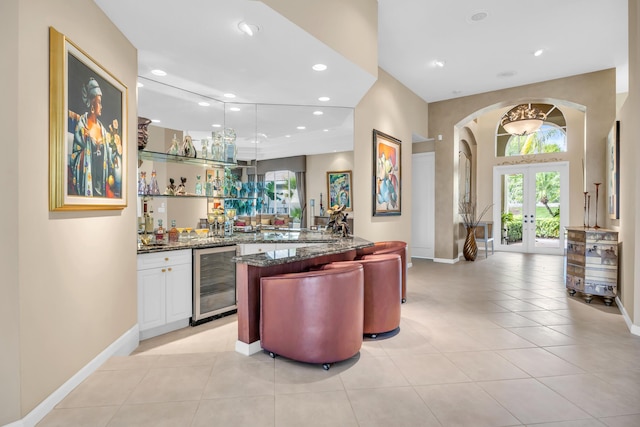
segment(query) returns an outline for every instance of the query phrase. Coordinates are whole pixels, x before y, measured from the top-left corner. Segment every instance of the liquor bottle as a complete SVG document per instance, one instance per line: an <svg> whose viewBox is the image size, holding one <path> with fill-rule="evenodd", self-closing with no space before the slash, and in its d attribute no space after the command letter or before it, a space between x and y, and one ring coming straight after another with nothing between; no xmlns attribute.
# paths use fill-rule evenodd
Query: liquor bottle
<svg viewBox="0 0 640 427"><path fill-rule="evenodd" d="M166 243L165 237L165 231L162 225L162 221L160 218L158 221L158 227L155 232L155 239L157 244L161 244Z"/></svg>
<svg viewBox="0 0 640 427"><path fill-rule="evenodd" d="M179 240L179 232L176 227L176 222L175 220L171 220L171 228L168 232L168 239L169 243L177 243Z"/></svg>
<svg viewBox="0 0 640 427"><path fill-rule="evenodd" d="M144 209L145 229L145 234L153 234L154 230L154 225L153 227L154 222L152 214L153 212L150 207L147 201L145 201L143 205Z"/></svg>

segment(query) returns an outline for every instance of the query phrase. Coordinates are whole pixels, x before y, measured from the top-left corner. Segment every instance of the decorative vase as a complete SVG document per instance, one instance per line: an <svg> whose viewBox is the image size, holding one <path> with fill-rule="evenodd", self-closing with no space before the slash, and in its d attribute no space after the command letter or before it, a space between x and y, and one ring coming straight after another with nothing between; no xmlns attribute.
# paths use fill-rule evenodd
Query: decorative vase
<svg viewBox="0 0 640 427"><path fill-rule="evenodd" d="M142 150L146 147L148 140L148 127L152 120L142 117L138 117L138 150Z"/></svg>
<svg viewBox="0 0 640 427"><path fill-rule="evenodd" d="M463 248L463 253L465 260L470 261L474 261L476 258L478 249L475 237L475 227L467 227L467 233Z"/></svg>

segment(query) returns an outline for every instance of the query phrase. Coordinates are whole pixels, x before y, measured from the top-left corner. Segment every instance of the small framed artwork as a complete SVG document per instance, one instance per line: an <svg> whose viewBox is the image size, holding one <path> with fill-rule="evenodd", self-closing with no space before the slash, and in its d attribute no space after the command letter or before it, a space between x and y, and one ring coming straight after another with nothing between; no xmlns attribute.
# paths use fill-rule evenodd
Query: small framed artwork
<svg viewBox="0 0 640 427"><path fill-rule="evenodd" d="M336 205L341 206L345 205L345 211L352 211L352 171L341 171L327 172L327 184L328 206L332 207Z"/></svg>
<svg viewBox="0 0 640 427"><path fill-rule="evenodd" d="M620 181L619 159L620 151L620 121L616 121L608 135L607 140L607 153L606 157L607 167L607 189L608 211L609 217L612 219L619 219L619 203Z"/></svg>
<svg viewBox="0 0 640 427"><path fill-rule="evenodd" d="M401 215L401 142L400 140L374 129L373 136L373 216L380 216Z"/></svg>
<svg viewBox="0 0 640 427"><path fill-rule="evenodd" d="M100 210L124 209L127 205L127 87L78 46L50 26L50 58L50 94L49 207L51 211Z"/></svg>

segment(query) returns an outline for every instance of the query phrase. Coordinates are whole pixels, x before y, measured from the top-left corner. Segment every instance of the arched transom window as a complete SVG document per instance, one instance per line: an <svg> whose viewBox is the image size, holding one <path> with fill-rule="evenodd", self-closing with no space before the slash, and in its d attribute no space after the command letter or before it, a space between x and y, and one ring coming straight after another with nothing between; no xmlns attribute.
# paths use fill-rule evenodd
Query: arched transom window
<svg viewBox="0 0 640 427"><path fill-rule="evenodd" d="M566 121L562 112L553 105L547 104L531 104L547 114L547 115L541 127L536 132L526 135L512 135L505 131L502 125L498 125L496 140L496 155L500 157L530 155L544 153L563 152L567 152Z"/></svg>

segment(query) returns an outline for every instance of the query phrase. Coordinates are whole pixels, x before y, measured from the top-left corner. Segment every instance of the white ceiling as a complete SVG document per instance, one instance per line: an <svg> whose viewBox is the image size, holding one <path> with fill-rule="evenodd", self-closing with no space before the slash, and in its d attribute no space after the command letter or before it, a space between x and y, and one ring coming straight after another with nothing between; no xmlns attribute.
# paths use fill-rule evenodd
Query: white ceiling
<svg viewBox="0 0 640 427"><path fill-rule="evenodd" d="M617 92L627 92L628 83L627 0L537 0L533 2L497 0L461 0L449 1L427 0L379 0L379 65L428 102L432 102L606 69L617 68ZM480 21L472 21L472 15L485 12L487 17ZM435 60L445 61L445 65L442 69L432 65ZM542 56L534 57L532 53L539 49L544 49Z"/></svg>
<svg viewBox="0 0 640 427"><path fill-rule="evenodd" d="M258 159L349 150L353 147L353 109L374 83L373 77L259 1L242 0L94 0L138 50L139 81L145 85L138 89L138 111L140 116L161 120L161 126L189 131L195 139L210 135L212 124L222 122L237 129L241 157ZM626 92L628 83L627 0L538 0L535 4L501 0L456 0L454 5L449 1L425 0L379 0L379 65L426 101L432 102L614 67L618 70L618 92ZM242 20L261 27L253 38L241 33L237 26ZM229 92L237 94L233 100L243 111L231 113L229 100L222 96ZM329 65L327 71L315 72L310 67L319 62ZM486 19L475 22L470 17L479 12L487 13ZM157 68L165 70L168 76L158 78L150 71ZM433 60L446 61L443 68L433 67ZM213 105L201 108L196 102L205 100ZM330 96L330 102L318 102L319 96ZM542 56L534 57L533 51L544 48ZM312 111L324 111L323 116L313 116ZM284 105L279 107L246 103Z"/></svg>

